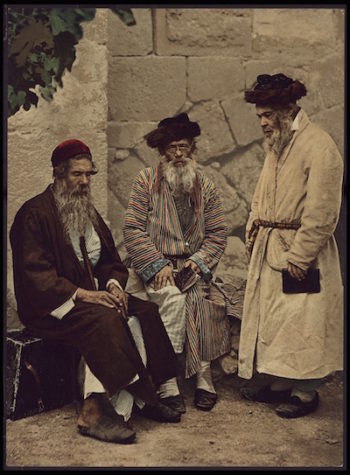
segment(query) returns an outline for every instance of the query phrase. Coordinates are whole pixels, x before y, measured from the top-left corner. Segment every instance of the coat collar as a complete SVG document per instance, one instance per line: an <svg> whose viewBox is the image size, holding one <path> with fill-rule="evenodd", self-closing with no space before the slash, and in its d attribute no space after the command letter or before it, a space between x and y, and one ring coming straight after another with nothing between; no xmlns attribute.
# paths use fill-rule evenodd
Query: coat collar
<svg viewBox="0 0 350 475"><path fill-rule="evenodd" d="M301 134L310 123L310 121L306 113L303 109L300 109L293 123L292 129L294 132L292 138L288 144L285 148L279 160L278 169L280 170L283 165L288 157L291 150L297 137Z"/></svg>

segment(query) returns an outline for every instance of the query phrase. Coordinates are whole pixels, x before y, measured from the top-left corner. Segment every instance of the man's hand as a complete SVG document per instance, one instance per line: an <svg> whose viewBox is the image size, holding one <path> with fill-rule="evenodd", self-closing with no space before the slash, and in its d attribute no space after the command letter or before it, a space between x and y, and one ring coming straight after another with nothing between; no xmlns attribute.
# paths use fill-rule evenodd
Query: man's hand
<svg viewBox="0 0 350 475"><path fill-rule="evenodd" d="M106 291L95 291L78 288L76 296L76 301L81 301L86 303L97 304L102 305L109 308L115 308L120 315L125 316L124 308L120 305L120 301L113 293Z"/></svg>
<svg viewBox="0 0 350 475"><path fill-rule="evenodd" d="M128 294L121 289L116 285L116 284L112 283L108 286L108 292L115 296L117 298L118 302L118 309L121 309L124 317L127 317L128 311Z"/></svg>
<svg viewBox="0 0 350 475"><path fill-rule="evenodd" d="M305 271L293 264L289 262L288 261L288 265L287 269L290 275L294 278L300 281L304 279L306 276L306 271Z"/></svg>
<svg viewBox="0 0 350 475"><path fill-rule="evenodd" d="M187 260L184 264L184 266L185 268L190 267L196 274L200 274L201 271L199 267L195 262L191 260Z"/></svg>
<svg viewBox="0 0 350 475"><path fill-rule="evenodd" d="M154 290L158 290L166 286L169 281L170 285L175 286L175 283L173 275L173 269L171 265L166 265L168 266L163 267L155 276L153 280L154 284Z"/></svg>

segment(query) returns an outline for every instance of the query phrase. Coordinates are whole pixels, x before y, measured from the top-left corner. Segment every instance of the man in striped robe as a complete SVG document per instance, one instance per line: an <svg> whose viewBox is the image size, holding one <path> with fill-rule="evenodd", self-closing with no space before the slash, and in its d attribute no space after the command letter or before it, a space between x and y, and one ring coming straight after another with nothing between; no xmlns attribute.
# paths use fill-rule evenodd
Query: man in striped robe
<svg viewBox="0 0 350 475"><path fill-rule="evenodd" d="M135 277L146 291L145 298L158 304L160 314L176 354L180 354L185 350L186 360L185 374L187 378L196 375L195 406L202 410L211 410L217 400L217 396L211 377L211 361L230 351L230 328L225 312L224 298L219 298L211 282L213 270L217 265L226 247L226 228L222 204L213 182L197 170L194 157L195 145L194 138L200 134L200 126L195 122L190 121L186 112L177 116L162 120L156 129L146 135L147 144L159 151L161 158L159 165L141 170L134 182L124 223L124 241ZM160 387L160 395L162 402L183 413L186 409L175 378ZM183 267L191 268L194 272L193 285L181 292L175 283L174 278ZM127 291L133 292L131 280Z"/></svg>

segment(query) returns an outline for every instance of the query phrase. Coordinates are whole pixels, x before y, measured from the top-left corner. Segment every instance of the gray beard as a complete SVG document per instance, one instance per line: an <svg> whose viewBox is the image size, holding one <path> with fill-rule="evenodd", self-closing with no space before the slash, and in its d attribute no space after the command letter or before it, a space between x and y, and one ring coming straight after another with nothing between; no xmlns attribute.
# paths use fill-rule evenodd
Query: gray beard
<svg viewBox="0 0 350 475"><path fill-rule="evenodd" d="M284 149L290 141L293 135L291 128L293 121L291 118L280 115L279 118L279 129L275 129L272 134L270 138L265 138L263 144L265 152L272 152L279 158L282 154Z"/></svg>
<svg viewBox="0 0 350 475"><path fill-rule="evenodd" d="M96 211L93 205L90 189L87 194L80 194L75 190L69 190L64 180L57 180L53 189L54 195L58 210L59 215L65 231L66 236L69 240L69 233L72 231L78 233L79 236L83 236L89 224L91 223L96 225L97 223Z"/></svg>
<svg viewBox="0 0 350 475"><path fill-rule="evenodd" d="M192 159L186 157L185 162L186 164L182 167L177 167L170 161L162 160L162 167L163 173L171 189L174 194L187 193L191 193L194 183L196 176L196 162Z"/></svg>

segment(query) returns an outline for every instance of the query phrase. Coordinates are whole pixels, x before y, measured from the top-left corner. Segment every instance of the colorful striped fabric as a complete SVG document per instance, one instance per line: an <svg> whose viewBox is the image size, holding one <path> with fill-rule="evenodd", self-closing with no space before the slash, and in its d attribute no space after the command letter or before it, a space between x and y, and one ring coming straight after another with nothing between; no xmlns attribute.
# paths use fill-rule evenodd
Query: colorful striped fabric
<svg viewBox="0 0 350 475"><path fill-rule="evenodd" d="M203 175L199 175L202 195L201 203L202 211L199 216L194 214L192 223L183 235L175 204L168 184L165 179L161 179L159 191L154 192L154 186L157 168L147 168L141 170L132 187L128 208L125 215L124 232L124 243L136 271L145 283L149 280L163 267L169 262L163 256L181 256L190 254L194 261L200 266L202 271L209 270L216 266L225 249L227 228L225 222L222 204L213 182Z"/></svg>
<svg viewBox="0 0 350 475"><path fill-rule="evenodd" d="M225 249L227 238L227 233L222 204L213 182L202 174L198 174L201 192L201 213L193 213L193 220L187 230L183 233L173 197L166 179L157 180L157 168L147 168L140 172L133 184L123 230L125 246L131 259L132 266L145 283L150 281L161 268L170 262L166 256L179 256L181 264L185 261L180 258L187 255L199 265L203 274L211 276L211 271L217 264ZM190 377L198 371L201 360L210 361L230 351L230 328L225 312L225 301L215 302L208 298L210 285L201 280L186 292L186 377ZM166 321L172 315L160 315Z"/></svg>

